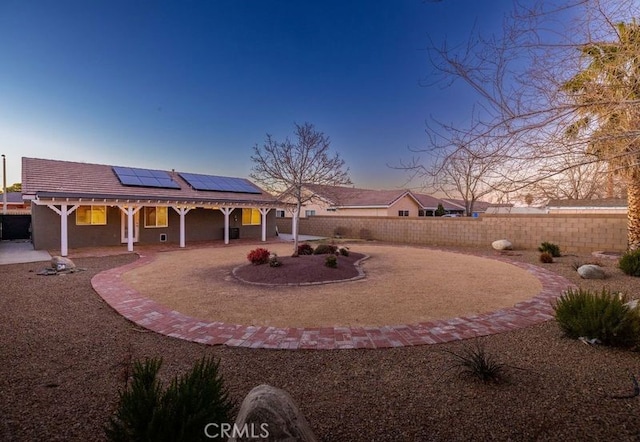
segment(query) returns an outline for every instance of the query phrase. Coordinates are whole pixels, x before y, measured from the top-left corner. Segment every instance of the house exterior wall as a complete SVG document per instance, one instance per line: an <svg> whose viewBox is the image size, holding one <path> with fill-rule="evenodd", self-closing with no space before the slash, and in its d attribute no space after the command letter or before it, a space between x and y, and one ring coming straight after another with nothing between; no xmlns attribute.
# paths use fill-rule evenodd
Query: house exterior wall
<svg viewBox="0 0 640 442"><path fill-rule="evenodd" d="M110 246L122 244L121 237L121 210L117 207L107 207L107 225L76 225L75 212L68 216L68 246L72 248ZM193 241L220 240L224 239L224 215L218 210L198 208L188 212L185 217L185 224L186 242ZM46 206L40 206L33 204L32 209L32 240L35 249L60 249L60 216L52 210ZM168 227L144 227L143 209L140 210L139 239L138 244L155 244L160 243L160 234L167 234L166 242L178 244L180 237L180 217L176 211L169 207L168 214ZM261 239L262 231L262 225L242 226L242 209L236 209L230 213L230 228L239 227L240 238L250 238ZM275 210L271 210L267 215L267 237L274 237L276 233Z"/></svg>
<svg viewBox="0 0 640 442"><path fill-rule="evenodd" d="M399 217L399 211L409 211L409 217L417 217L420 206L414 199L407 195L405 195L389 207L386 212L386 216L393 217Z"/></svg>
<svg viewBox="0 0 640 442"><path fill-rule="evenodd" d="M312 217L300 221L300 234L334 237L334 231L339 231L342 236L391 242L433 246L471 246L487 248L495 240L505 238L512 242L515 248L526 249L536 249L542 242L546 241L558 244L563 252L625 251L627 247L627 219L625 215L615 214L577 214L557 215L483 215L478 218L463 217L453 218L424 217L420 218L388 217ZM280 219L278 226L282 233L290 232L290 222Z"/></svg>

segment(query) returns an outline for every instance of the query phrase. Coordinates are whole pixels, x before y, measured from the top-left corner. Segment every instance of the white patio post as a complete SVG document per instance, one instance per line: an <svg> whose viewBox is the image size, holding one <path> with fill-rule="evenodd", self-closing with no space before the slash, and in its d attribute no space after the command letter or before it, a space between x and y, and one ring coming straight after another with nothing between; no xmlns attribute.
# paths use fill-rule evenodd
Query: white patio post
<svg viewBox="0 0 640 442"><path fill-rule="evenodd" d="M128 206L122 210L124 210L127 216L127 249L129 252L133 252L133 241L135 232L134 231L134 216L141 208L141 206L136 207Z"/></svg>
<svg viewBox="0 0 640 442"><path fill-rule="evenodd" d="M186 238L185 231L186 231L185 224L185 216L191 209L189 208L172 206L172 207L180 216L180 243L179 247L184 249L185 245L185 236Z"/></svg>
<svg viewBox="0 0 640 442"><path fill-rule="evenodd" d="M264 243L266 240L266 232L267 216L268 212L272 209L266 208L260 208L259 210L262 216L262 239L261 239Z"/></svg>
<svg viewBox="0 0 640 442"><path fill-rule="evenodd" d="M225 244L229 244L229 216L233 209L232 207L222 207L219 209L224 215L224 242Z"/></svg>
<svg viewBox="0 0 640 442"><path fill-rule="evenodd" d="M70 208L69 209L67 204L61 204L60 209L59 209L53 205L48 205L48 207L58 214L61 218L61 248L61 256L68 256L68 215L72 213L80 206L75 205Z"/></svg>

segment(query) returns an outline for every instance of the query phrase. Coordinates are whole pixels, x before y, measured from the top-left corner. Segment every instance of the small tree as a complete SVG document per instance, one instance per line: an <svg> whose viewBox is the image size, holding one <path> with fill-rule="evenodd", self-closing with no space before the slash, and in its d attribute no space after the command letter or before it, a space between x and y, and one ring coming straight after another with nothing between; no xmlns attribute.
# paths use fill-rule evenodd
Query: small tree
<svg viewBox="0 0 640 442"><path fill-rule="evenodd" d="M293 216L293 228L294 243L293 256L298 256L298 231L297 227L302 206L316 197L312 192L305 192L304 186L310 184L336 186L352 184L344 161L337 153L331 157L329 150L330 146L329 138L321 132L317 131L311 123L295 124L296 143L292 142L287 138L282 142L275 141L268 133L264 143L261 147L256 144L253 149L254 154L250 157L254 164L252 170L251 177L262 185L269 191L280 195L282 202L289 202L295 205Z"/></svg>
<svg viewBox="0 0 640 442"><path fill-rule="evenodd" d="M446 211L441 203L439 203L435 212L435 216L440 217L446 214Z"/></svg>

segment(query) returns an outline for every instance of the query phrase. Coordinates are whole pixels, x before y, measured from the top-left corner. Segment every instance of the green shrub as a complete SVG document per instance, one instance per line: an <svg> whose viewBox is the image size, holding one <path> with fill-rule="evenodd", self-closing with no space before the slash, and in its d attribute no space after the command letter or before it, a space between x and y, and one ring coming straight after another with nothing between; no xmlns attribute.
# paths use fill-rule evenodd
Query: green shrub
<svg viewBox="0 0 640 442"><path fill-rule="evenodd" d="M548 242L542 242L537 251L549 253L552 257L560 257L561 255L559 246L555 244Z"/></svg>
<svg viewBox="0 0 640 442"><path fill-rule="evenodd" d="M298 255L311 255L315 252L312 246L306 243L298 245Z"/></svg>
<svg viewBox="0 0 640 442"><path fill-rule="evenodd" d="M544 253L541 253L539 258L540 262L545 263L553 263L553 257L550 253L546 252L542 252Z"/></svg>
<svg viewBox="0 0 640 442"><path fill-rule="evenodd" d="M257 265L264 264L269 262L270 253L267 249L261 248L256 248L250 252L247 256L247 258L252 264Z"/></svg>
<svg viewBox="0 0 640 442"><path fill-rule="evenodd" d="M319 244L314 251L313 254L317 255L326 254L335 254L337 250L337 246L330 244Z"/></svg>
<svg viewBox="0 0 640 442"><path fill-rule="evenodd" d="M626 252L620 259L619 262L619 268L626 274L631 276L640 277L640 249L635 250Z"/></svg>
<svg viewBox="0 0 640 442"><path fill-rule="evenodd" d="M640 342L640 310L631 308L625 304L628 300L628 296L612 293L605 288L599 293L581 289L575 290L570 289L553 304L557 322L566 335L573 338L585 337L591 339L597 339L603 344L615 346L632 346Z"/></svg>
<svg viewBox="0 0 640 442"><path fill-rule="evenodd" d="M189 373L181 377L175 377L163 392L162 384L156 378L162 363L162 359L147 359L142 363L138 361L134 364L132 381L128 388L120 392L118 408L105 429L108 440L115 441L151 440L156 441L188 441L207 440L203 430L208 423L222 424L230 421L234 406L225 387L223 378L219 371L219 364L211 358L203 358L197 362Z"/></svg>
<svg viewBox="0 0 640 442"><path fill-rule="evenodd" d="M346 247L339 247L338 250L339 254L343 256L348 257L350 253L348 248Z"/></svg>
<svg viewBox="0 0 640 442"><path fill-rule="evenodd" d="M460 353L444 350L454 357L454 362L451 368L458 368L460 373L485 382L493 381L498 382L503 379L505 365L499 362L491 353L487 352L484 346L477 339L474 347L465 346Z"/></svg>
<svg viewBox="0 0 640 442"><path fill-rule="evenodd" d="M328 255L325 259L325 266L332 268L337 268L337 258L336 256L332 254L333 255Z"/></svg>

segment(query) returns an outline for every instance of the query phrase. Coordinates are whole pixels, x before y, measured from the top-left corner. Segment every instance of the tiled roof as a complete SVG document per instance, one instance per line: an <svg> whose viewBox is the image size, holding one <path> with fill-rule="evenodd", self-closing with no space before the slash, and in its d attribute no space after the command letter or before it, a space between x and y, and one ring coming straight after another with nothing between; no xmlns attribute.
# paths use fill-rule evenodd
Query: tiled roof
<svg viewBox="0 0 640 442"><path fill-rule="evenodd" d="M572 208L596 207L601 208L627 208L627 200L624 198L603 198L601 199L560 199L550 200L547 205L547 207Z"/></svg>
<svg viewBox="0 0 640 442"><path fill-rule="evenodd" d="M6 199L7 197L7 205L12 204L24 204L24 203L21 192L7 192ZM2 192L0 192L0 203L2 203L2 201L3 197Z"/></svg>
<svg viewBox="0 0 640 442"><path fill-rule="evenodd" d="M266 192L258 194L228 192L200 191L195 190L175 172L167 171L181 188L174 189L128 186L122 185L110 165L94 164L22 157L22 193L26 195L82 197L174 200L179 201L220 201L275 203L275 198Z"/></svg>
<svg viewBox="0 0 640 442"><path fill-rule="evenodd" d="M332 205L342 207L354 207L359 206L363 207L382 206L388 206L409 192L408 190L380 190L364 189L340 186L332 186L308 184L304 186L312 192Z"/></svg>

